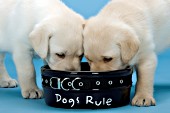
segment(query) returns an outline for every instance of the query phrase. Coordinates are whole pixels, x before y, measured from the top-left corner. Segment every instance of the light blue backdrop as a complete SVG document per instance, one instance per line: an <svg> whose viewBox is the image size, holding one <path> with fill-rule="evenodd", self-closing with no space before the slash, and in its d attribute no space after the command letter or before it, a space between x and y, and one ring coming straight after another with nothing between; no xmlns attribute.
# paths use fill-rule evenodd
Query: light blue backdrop
<svg viewBox="0 0 170 113"><path fill-rule="evenodd" d="M108 112L119 113L158 113L162 112L163 113L170 113L169 109L170 105L170 65L169 67L170 61L170 49L169 49L159 55L158 58L159 61L157 69L155 76L155 86L154 84L155 90L154 95L157 101L157 106L151 107L135 107L128 105L124 107L110 109L98 110L73 110L54 108L47 106L46 105L43 99L35 100L27 100L22 98L20 92L20 88L10 88L6 89L4 88L0 88L0 113L62 113L60 112L67 113L76 113L74 112L81 113L87 112L98 113L104 113ZM92 16L96 15L99 11L109 0L63 0L64 3L71 8L77 12L81 14L87 19ZM17 79L15 68L15 67L11 58L11 55L8 54L6 58L5 64L6 64L9 73L13 78ZM41 60L36 59L35 58L34 63L36 67L37 81L38 86L41 88L41 81L40 68L43 64ZM133 97L134 93L134 85L132 88L131 94L131 98ZM134 73L133 78L133 84L135 84L136 78ZM85 59L82 60L85 61Z"/></svg>

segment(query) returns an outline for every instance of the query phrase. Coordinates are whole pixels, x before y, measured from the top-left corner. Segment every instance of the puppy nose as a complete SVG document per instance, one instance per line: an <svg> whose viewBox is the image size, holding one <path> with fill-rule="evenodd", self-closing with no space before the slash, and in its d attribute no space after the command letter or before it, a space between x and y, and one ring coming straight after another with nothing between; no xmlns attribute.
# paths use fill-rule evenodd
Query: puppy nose
<svg viewBox="0 0 170 113"><path fill-rule="evenodd" d="M76 71L76 69L74 68L70 68L70 71Z"/></svg>
<svg viewBox="0 0 170 113"><path fill-rule="evenodd" d="M97 68L92 67L91 66L90 71L99 71L99 69Z"/></svg>
<svg viewBox="0 0 170 113"><path fill-rule="evenodd" d="M66 68L66 71L75 71L77 70L73 67L69 67L71 68Z"/></svg>
<svg viewBox="0 0 170 113"><path fill-rule="evenodd" d="M93 64L91 64L90 69L90 71L100 71L100 70L99 66L97 66Z"/></svg>

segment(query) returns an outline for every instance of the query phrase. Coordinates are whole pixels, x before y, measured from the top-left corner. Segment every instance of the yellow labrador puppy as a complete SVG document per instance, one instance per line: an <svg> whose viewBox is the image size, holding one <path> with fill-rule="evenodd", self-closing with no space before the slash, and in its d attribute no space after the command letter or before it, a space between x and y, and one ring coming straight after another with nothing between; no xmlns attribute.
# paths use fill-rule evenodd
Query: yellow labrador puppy
<svg viewBox="0 0 170 113"><path fill-rule="evenodd" d="M91 71L102 71L122 69L129 65L135 65L136 67L137 74L138 80L137 78L136 92L134 97L132 101L132 105L141 106L146 106L155 105L155 100L153 97L153 82L155 70L157 64L157 60L156 53L170 46L170 0L112 0L104 8L97 16L93 17L87 21L84 31L84 53L91 67Z"/></svg>
<svg viewBox="0 0 170 113"><path fill-rule="evenodd" d="M18 75L19 83L21 87L22 93L23 98L41 98L43 94L41 90L39 90L36 84L35 76L35 72L32 60L34 53L37 53L41 58L47 62L51 69L56 70L68 70L72 71L76 70L80 70L80 58L83 52L82 41L83 41L82 36L83 27L82 26L84 20L81 16L77 14L68 8L59 0L1 0L0 3L0 87L13 87L17 86L16 80L10 78L7 72L3 63L5 54L6 51L12 54L16 67Z"/></svg>

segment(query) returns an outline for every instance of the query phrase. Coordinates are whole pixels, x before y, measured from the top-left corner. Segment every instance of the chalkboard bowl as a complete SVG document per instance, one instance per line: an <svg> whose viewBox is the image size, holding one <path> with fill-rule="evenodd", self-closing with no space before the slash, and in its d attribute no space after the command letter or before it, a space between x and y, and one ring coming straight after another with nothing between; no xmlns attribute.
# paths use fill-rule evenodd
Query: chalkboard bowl
<svg viewBox="0 0 170 113"><path fill-rule="evenodd" d="M132 78L133 68L129 67L123 70L110 71L104 72L92 72L88 71L90 70L88 63L82 63L81 66L81 71L76 72L62 71L51 70L48 66L44 66L41 68L42 78L42 84L44 92L45 101L47 105L54 107L60 108L79 109L96 109L111 108L123 106L129 104L130 100L130 94L132 82Z"/></svg>

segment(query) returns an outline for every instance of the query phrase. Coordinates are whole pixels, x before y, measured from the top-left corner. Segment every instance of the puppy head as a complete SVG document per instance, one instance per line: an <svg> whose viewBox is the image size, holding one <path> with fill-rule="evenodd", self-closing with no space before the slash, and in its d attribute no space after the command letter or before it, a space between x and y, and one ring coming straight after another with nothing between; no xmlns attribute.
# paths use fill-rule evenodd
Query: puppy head
<svg viewBox="0 0 170 113"><path fill-rule="evenodd" d="M134 32L128 27L125 25L121 23L115 22L117 23L108 23L108 24L103 22L103 23L101 26L102 21L94 20L96 21L90 20L92 21L88 21L85 27L83 35L84 35L84 45L83 43L84 48L84 52L85 56L89 63L91 68L91 71L105 71L122 69L127 68L125 67L129 65L129 61L134 57L137 52L139 48L139 42L138 38Z"/></svg>
<svg viewBox="0 0 170 113"><path fill-rule="evenodd" d="M64 70L71 71L80 70L80 62L82 57L83 51L82 41L83 41L82 35L83 27L83 19L79 19L71 21L68 21L68 19L64 19L59 17L51 17L46 19L39 24L35 26L34 30L30 33L30 37L29 38L32 46L36 53L43 59L47 62L51 69L56 70Z"/></svg>

